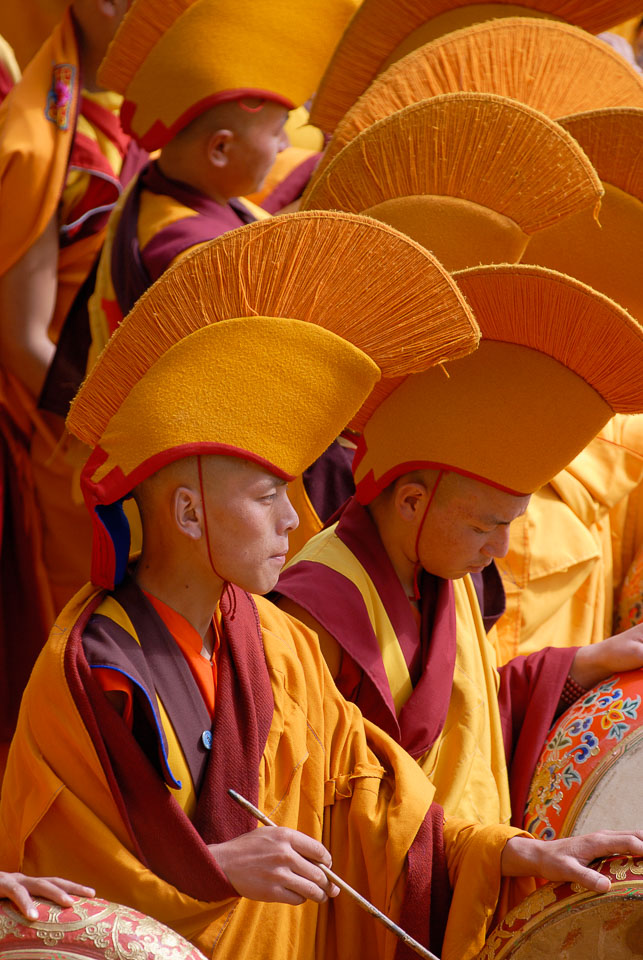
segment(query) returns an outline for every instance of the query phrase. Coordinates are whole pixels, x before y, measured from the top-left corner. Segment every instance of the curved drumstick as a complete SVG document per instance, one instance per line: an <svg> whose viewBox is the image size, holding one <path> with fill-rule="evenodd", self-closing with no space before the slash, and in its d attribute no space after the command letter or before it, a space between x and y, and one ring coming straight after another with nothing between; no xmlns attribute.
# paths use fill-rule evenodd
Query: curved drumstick
<svg viewBox="0 0 643 960"><path fill-rule="evenodd" d="M320 863L316 863L329 880L350 896L367 912L381 922L403 942L425 960L441 960L437 956L418 942L331 870ZM249 801L232 789L228 789L228 793L236 802L265 826L277 826L268 816L263 813Z"/></svg>

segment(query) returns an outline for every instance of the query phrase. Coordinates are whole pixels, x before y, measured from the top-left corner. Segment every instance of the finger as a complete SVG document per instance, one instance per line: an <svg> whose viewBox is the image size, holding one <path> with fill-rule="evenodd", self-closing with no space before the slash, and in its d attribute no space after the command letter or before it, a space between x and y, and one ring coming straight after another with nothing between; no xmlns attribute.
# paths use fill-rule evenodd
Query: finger
<svg viewBox="0 0 643 960"><path fill-rule="evenodd" d="M330 854L323 844L297 831L291 831L290 841L293 849L303 857L316 863L320 863L330 868L332 865L332 859Z"/></svg>
<svg viewBox="0 0 643 960"><path fill-rule="evenodd" d="M306 902L306 897L299 894L287 887L274 888L272 899L275 902L285 903L290 905L297 906L301 905Z"/></svg>
<svg viewBox="0 0 643 960"><path fill-rule="evenodd" d="M38 911L26 888L18 882L3 884L1 890L3 895L10 899L13 903L27 919L34 920L38 918Z"/></svg>
<svg viewBox="0 0 643 960"><path fill-rule="evenodd" d="M291 878L287 883L286 889L303 898L318 903L323 903L328 899L328 895L324 889L314 882L302 877L297 874L292 874Z"/></svg>
<svg viewBox="0 0 643 960"><path fill-rule="evenodd" d="M296 858L292 866L292 872L304 882L317 888L321 893L325 900L331 893L335 887L318 864L313 863L295 854ZM314 896L308 891L306 895L308 899L319 899L316 891Z"/></svg>
<svg viewBox="0 0 643 960"><path fill-rule="evenodd" d="M92 898L96 896L96 892L94 888L77 883L63 878L55 877L50 877L45 879L68 894L79 897L88 897Z"/></svg>
<svg viewBox="0 0 643 960"><path fill-rule="evenodd" d="M580 856L585 859L589 860L612 855L627 854L637 856L643 855L643 839L640 833L626 833L615 831L607 831L578 838L583 840Z"/></svg>
<svg viewBox="0 0 643 960"><path fill-rule="evenodd" d="M609 878L588 867L582 865L572 861L569 866L569 870L565 871L571 882L575 882L579 883L588 889L597 893L606 893L611 887L611 882Z"/></svg>
<svg viewBox="0 0 643 960"><path fill-rule="evenodd" d="M55 880L48 878L25 878L25 885L31 894L48 900L61 906L70 906L73 902L73 898L67 891L58 886Z"/></svg>

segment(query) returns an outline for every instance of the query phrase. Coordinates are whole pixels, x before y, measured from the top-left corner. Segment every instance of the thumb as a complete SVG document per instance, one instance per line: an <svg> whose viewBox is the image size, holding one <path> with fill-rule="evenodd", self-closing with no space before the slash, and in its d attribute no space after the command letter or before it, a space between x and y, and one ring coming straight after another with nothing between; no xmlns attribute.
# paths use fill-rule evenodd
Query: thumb
<svg viewBox="0 0 643 960"><path fill-rule="evenodd" d="M581 884L588 889L597 893L605 893L609 891L611 887L611 882L609 878L590 868L575 863L574 868L570 868L570 876L573 872L573 881Z"/></svg>

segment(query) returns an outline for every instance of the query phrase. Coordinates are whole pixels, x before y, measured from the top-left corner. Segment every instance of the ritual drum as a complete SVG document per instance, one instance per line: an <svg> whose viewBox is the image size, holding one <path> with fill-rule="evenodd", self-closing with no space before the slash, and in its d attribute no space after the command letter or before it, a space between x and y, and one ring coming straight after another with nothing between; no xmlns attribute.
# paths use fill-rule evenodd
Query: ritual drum
<svg viewBox="0 0 643 960"><path fill-rule="evenodd" d="M577 700L560 718L549 734L532 780L524 817L524 828L539 838L547 840L608 829L643 830L643 711L641 704L643 689L643 668L611 677Z"/></svg>
<svg viewBox="0 0 643 960"><path fill-rule="evenodd" d="M64 908L42 900L34 899L39 915L37 920L29 921L8 901L0 901L0 957L4 960L82 960L89 957L107 960L204 960L203 956L193 945L161 923L130 908L103 900L78 898L71 907Z"/></svg>
<svg viewBox="0 0 643 960"><path fill-rule="evenodd" d="M606 894L596 894L575 883L550 883L538 889L509 913L490 935L477 960L590 960L632 960L643 957L643 859L621 856L602 861L598 870L610 878L613 888Z"/></svg>

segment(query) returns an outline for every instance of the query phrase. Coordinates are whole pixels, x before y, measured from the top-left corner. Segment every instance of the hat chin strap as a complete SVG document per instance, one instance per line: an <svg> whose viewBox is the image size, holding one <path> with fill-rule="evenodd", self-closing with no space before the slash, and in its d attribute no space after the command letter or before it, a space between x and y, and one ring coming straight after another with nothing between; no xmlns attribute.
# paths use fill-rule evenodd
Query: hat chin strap
<svg viewBox="0 0 643 960"><path fill-rule="evenodd" d="M419 580L420 573L422 569L419 556L419 545L420 539L428 512L436 493L441 480L445 473L445 469L440 469L436 481L429 497L416 535L415 546L416 559L414 568L413 585L413 596L408 598L414 601L420 601Z"/></svg>
<svg viewBox="0 0 643 960"><path fill-rule="evenodd" d="M212 556L209 534L209 526L207 516L203 482L202 470L201 455L197 456L198 473L201 499L202 503L203 517L207 550L209 562L212 570L218 578L222 581L224 589L228 586L228 581L219 573L214 564Z"/></svg>

